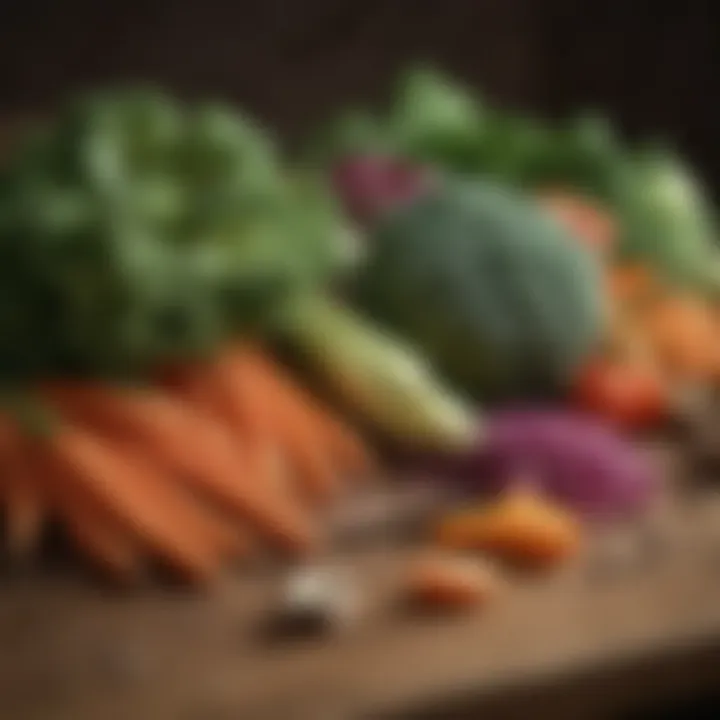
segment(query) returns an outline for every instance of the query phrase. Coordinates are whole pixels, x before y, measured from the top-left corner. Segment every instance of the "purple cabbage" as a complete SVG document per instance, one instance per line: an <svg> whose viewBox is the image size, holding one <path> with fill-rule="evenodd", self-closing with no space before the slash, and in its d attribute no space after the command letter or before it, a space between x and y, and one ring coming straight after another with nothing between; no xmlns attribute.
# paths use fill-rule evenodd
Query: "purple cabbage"
<svg viewBox="0 0 720 720"><path fill-rule="evenodd" d="M408 467L433 476L451 478L463 492L499 493L511 483L528 481L534 483L549 496L572 507L582 514L596 518L617 517L641 512L653 498L658 484L658 475L649 458L633 443L599 420L577 413L560 410L518 408L499 411L489 417L476 448L463 455L452 456L414 457Z"/></svg>
<svg viewBox="0 0 720 720"><path fill-rule="evenodd" d="M347 157L336 164L332 171L332 186L346 213L359 224L366 225L373 222L379 215L400 205L410 202L427 191L434 183L434 173L427 167L394 157L381 155L359 155Z"/></svg>

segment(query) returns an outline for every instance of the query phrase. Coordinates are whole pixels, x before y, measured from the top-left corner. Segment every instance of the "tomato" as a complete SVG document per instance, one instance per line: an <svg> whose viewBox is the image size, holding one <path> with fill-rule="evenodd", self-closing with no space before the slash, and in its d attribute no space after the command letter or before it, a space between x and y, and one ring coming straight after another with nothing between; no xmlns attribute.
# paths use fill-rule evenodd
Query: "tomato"
<svg viewBox="0 0 720 720"><path fill-rule="evenodd" d="M654 368L646 363L632 362L611 358L599 358L586 365L581 372L574 388L574 399L579 406L608 420L626 429L638 429L649 428L657 425L667 418L670 401L667 383Z"/></svg>

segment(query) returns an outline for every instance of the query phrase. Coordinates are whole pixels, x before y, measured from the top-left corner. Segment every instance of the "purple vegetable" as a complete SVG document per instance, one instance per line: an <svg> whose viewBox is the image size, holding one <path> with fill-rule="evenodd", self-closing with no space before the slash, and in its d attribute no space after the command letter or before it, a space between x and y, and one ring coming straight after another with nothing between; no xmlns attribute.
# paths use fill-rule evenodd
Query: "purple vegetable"
<svg viewBox="0 0 720 720"><path fill-rule="evenodd" d="M375 155L364 155L345 158L334 167L332 174L332 181L337 195L348 214L355 220L363 225L374 220L378 215L397 206L411 201L426 191L433 181L433 175L429 169L403 160L387 156Z"/></svg>
<svg viewBox="0 0 720 720"><path fill-rule="evenodd" d="M521 408L499 411L488 419L483 438L474 450L462 456L423 458L415 458L412 464L428 472L456 479L463 489L493 493L501 491L510 483L527 480L534 482L548 495L571 506L582 513L596 517L615 517L638 512L644 509L653 497L658 479L649 460L637 447L600 421L585 415L559 410Z"/></svg>

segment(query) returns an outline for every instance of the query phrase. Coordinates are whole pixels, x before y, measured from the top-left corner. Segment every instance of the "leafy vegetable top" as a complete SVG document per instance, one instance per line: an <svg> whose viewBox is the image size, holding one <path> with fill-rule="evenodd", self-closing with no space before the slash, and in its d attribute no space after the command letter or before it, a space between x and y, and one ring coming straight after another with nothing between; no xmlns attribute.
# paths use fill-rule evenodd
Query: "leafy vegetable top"
<svg viewBox="0 0 720 720"><path fill-rule="evenodd" d="M353 111L340 116L321 132L314 150L319 160L335 169L335 180L341 195L349 189L364 202L359 209L366 213L369 198L374 209L399 196L397 183L386 183L387 172L359 173L358 168L370 158L401 158L454 173L485 177L527 190L558 188L573 191L601 200L617 218L620 233L619 254L641 258L671 281L720 296L720 261L715 244L718 225L700 182L690 166L674 151L630 147L622 143L608 119L590 112L563 122L551 123L490 107L478 94L438 72L421 67L402 76L391 103L384 112Z"/></svg>
<svg viewBox="0 0 720 720"><path fill-rule="evenodd" d="M606 119L592 114L586 114L567 124L553 127L536 119L501 111L488 105L478 94L433 69L419 67L404 73L400 78L390 105L383 114L355 108L341 114L321 131L312 148L318 159L325 160L361 154L392 154L442 166L447 170L464 173L480 173L517 184L531 186L538 182L572 180L604 194L609 192L621 153L617 139Z"/></svg>
<svg viewBox="0 0 720 720"><path fill-rule="evenodd" d="M333 205L311 177L289 176L281 167L272 139L252 121L220 105L185 106L151 89L130 89L87 96L67 107L57 120L20 146L0 178L0 375L6 378L39 373L132 373L169 358L185 357L212 347L237 326L256 322L293 288L322 280L338 261L334 236L339 226Z"/></svg>

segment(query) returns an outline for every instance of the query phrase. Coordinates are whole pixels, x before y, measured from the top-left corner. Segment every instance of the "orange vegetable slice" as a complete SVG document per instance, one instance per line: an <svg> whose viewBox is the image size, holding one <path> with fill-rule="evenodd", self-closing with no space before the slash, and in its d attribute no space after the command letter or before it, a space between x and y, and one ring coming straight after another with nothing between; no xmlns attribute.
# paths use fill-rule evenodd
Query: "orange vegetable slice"
<svg viewBox="0 0 720 720"><path fill-rule="evenodd" d="M575 555L581 546L581 528L574 515L544 498L532 489L523 486L511 490L489 507L470 509L451 516L440 523L437 532L437 540L441 546L458 550L471 550L488 552L502 559L516 564L540 567L554 566Z"/></svg>

